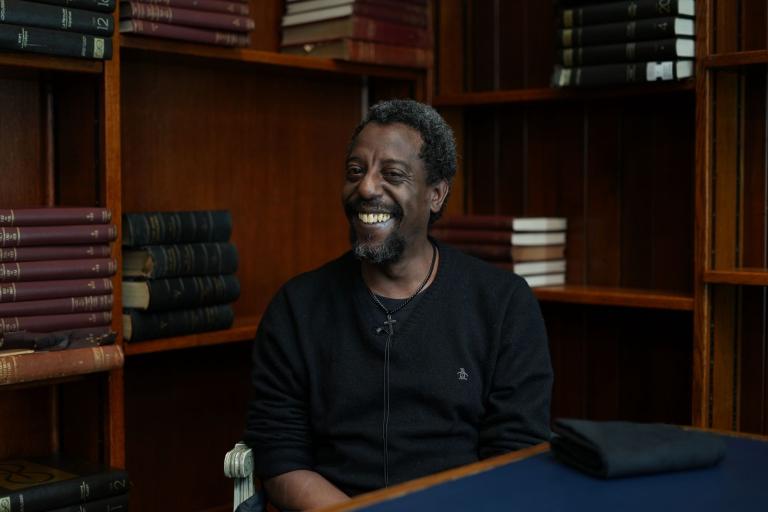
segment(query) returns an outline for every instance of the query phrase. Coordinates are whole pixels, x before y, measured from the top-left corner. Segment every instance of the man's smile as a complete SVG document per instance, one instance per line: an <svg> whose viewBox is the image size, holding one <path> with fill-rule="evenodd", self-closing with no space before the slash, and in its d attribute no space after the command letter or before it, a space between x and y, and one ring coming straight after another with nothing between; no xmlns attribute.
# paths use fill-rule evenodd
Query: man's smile
<svg viewBox="0 0 768 512"><path fill-rule="evenodd" d="M357 214L358 219L365 224L371 225L376 224L380 224L387 223L392 217L392 215L388 213L367 213L361 212Z"/></svg>

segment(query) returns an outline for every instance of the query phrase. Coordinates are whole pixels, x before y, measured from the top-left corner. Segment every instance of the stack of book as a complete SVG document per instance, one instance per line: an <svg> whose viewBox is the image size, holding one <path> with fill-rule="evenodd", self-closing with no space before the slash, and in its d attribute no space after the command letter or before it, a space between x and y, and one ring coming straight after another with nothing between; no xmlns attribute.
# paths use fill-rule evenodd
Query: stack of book
<svg viewBox="0 0 768 512"><path fill-rule="evenodd" d="M121 1L120 16L120 32L224 46L235 47L246 47L250 45L250 33L255 27L254 21L250 16L250 6L248 0L143 0L139 1Z"/></svg>
<svg viewBox="0 0 768 512"><path fill-rule="evenodd" d="M304 55L386 65L416 67L426 67L431 63L432 57L426 0L288 0L282 22L281 53Z"/></svg>
<svg viewBox="0 0 768 512"><path fill-rule="evenodd" d="M110 242L116 238L116 226L110 224L111 212L104 208L33 208L29 209L0 209L0 351L11 350L31 351L68 348L108 343L114 340L114 333L110 330L111 310L113 301L111 276L116 272L116 262L111 256Z"/></svg>
<svg viewBox="0 0 768 512"><path fill-rule="evenodd" d="M115 0L0 0L0 49L15 50L53 55L95 59L110 59L112 55L112 36L114 29L112 13L115 8Z"/></svg>
<svg viewBox="0 0 768 512"><path fill-rule="evenodd" d="M560 0L560 6L556 12L556 61L552 82L553 88L638 83L684 79L693 76L695 49L695 0L627 0L610 2L591 0Z"/></svg>
<svg viewBox="0 0 768 512"><path fill-rule="evenodd" d="M520 217L497 215L466 215L446 217L440 220L432 227L430 233L433 237L472 255L514 272L523 277L531 287L558 285L564 284L566 266L565 251L567 219L560 217Z"/></svg>
<svg viewBox="0 0 768 512"><path fill-rule="evenodd" d="M105 511L124 512L128 510L129 492L130 483L126 471L112 468L103 465L65 458L59 455L40 458L0 460L0 474L5 475L0 482L0 510L11 512L21 511L26 512L98 512Z"/></svg>
<svg viewBox="0 0 768 512"><path fill-rule="evenodd" d="M130 213L123 215L123 318L124 338L132 342L230 328L235 318L230 304L240 296L240 284L235 274L238 264L238 251L229 241L232 229L231 213L223 210L194 211Z"/></svg>

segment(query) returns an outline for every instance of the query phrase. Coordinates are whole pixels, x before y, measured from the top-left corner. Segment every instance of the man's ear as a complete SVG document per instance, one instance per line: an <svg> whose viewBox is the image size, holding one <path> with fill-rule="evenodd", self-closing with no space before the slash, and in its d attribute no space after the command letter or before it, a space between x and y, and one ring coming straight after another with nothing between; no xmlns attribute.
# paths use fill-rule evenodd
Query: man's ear
<svg viewBox="0 0 768 512"><path fill-rule="evenodd" d="M441 210L450 190L450 184L445 180L441 180L431 186L431 195L430 208L433 213L437 213Z"/></svg>

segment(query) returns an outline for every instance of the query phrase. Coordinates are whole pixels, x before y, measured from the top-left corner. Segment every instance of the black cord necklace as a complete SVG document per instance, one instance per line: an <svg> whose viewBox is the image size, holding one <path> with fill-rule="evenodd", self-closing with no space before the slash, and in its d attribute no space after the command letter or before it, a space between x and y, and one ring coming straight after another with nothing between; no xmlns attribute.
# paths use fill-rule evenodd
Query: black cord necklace
<svg viewBox="0 0 768 512"><path fill-rule="evenodd" d="M431 262L428 273L415 292L396 307L390 311L371 290L367 285L366 288L375 304L384 312L388 319L384 323L386 326L390 337L394 332L394 325L397 321L392 318L392 315L403 309L407 305L421 292L427 283L433 272L436 261L437 253L437 249L434 243L432 243L433 252ZM382 332L384 328L377 328L377 333Z"/></svg>

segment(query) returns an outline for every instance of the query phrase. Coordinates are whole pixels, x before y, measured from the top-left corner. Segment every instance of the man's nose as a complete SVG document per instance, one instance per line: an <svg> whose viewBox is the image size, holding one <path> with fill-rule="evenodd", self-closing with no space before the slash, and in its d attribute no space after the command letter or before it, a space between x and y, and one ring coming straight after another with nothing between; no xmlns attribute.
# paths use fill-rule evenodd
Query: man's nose
<svg viewBox="0 0 768 512"><path fill-rule="evenodd" d="M358 186L359 193L362 197L369 198L374 198L379 196L382 194L381 189L381 178L379 173L373 170L369 170L363 177Z"/></svg>

